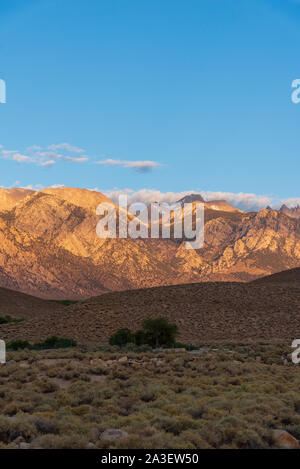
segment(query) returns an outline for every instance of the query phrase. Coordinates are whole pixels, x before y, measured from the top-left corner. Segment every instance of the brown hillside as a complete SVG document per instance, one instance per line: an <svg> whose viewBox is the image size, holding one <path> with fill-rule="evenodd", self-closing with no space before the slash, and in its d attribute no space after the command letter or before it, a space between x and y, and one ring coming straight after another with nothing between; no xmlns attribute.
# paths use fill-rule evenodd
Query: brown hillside
<svg viewBox="0 0 300 469"><path fill-rule="evenodd" d="M48 310L48 302L44 302L44 313L42 317L30 317L22 323L4 325L0 326L0 338L7 340L19 339L35 341L54 335L75 338L80 344L99 344L105 342L117 329L127 327L133 330L140 328L144 318L162 316L178 324L180 332L180 340L197 344L206 342L271 340L286 339L288 343L300 335L300 288L295 287L233 283L203 283L108 293L68 307L59 307ZM19 316L24 317L23 310Z"/></svg>
<svg viewBox="0 0 300 469"><path fill-rule="evenodd" d="M300 288L300 268L294 268L296 269L292 269L284 271L268 276L258 279L252 282L253 283L261 285L270 285L268 284L277 285L284 285L295 286Z"/></svg>
<svg viewBox="0 0 300 469"><path fill-rule="evenodd" d="M14 318L21 318L27 320L33 318L39 322L43 322L43 316L47 313L53 314L63 310L64 306L58 303L45 300L21 293L16 291L0 288L0 316L8 315Z"/></svg>

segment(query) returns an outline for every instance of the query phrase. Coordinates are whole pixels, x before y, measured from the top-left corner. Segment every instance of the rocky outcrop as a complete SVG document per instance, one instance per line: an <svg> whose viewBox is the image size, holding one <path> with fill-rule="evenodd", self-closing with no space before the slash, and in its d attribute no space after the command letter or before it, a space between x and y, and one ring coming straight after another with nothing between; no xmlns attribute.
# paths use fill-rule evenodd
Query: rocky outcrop
<svg viewBox="0 0 300 469"><path fill-rule="evenodd" d="M296 439L290 434L286 431L282 430L273 430L272 435L273 444L274 444L276 448L281 449L300 449L300 446L298 440Z"/></svg>
<svg viewBox="0 0 300 469"><path fill-rule="evenodd" d="M295 218L300 219L300 206L298 205L294 207L290 208L285 205L282 205L281 209L280 207L280 212L285 214L293 218Z"/></svg>
<svg viewBox="0 0 300 469"><path fill-rule="evenodd" d="M14 207L28 196L33 195L34 191L28 189L14 188L8 189L4 189L0 187L0 211L10 210Z"/></svg>
<svg viewBox="0 0 300 469"><path fill-rule="evenodd" d="M119 429L108 429L103 432L102 431L101 438L103 440L119 440L128 437L128 433L126 431Z"/></svg>

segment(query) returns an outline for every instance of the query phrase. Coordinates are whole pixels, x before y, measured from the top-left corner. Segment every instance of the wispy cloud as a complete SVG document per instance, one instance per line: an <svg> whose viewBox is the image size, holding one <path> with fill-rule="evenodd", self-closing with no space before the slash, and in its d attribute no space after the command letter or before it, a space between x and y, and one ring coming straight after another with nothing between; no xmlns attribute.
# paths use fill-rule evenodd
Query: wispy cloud
<svg viewBox="0 0 300 469"><path fill-rule="evenodd" d="M41 162L40 165L45 167L49 166L53 166L55 163L55 161L53 160L46 160L48 161Z"/></svg>
<svg viewBox="0 0 300 469"><path fill-rule="evenodd" d="M125 161L117 159L104 159L106 160L97 161L96 164L110 166L119 166L127 168L133 169L141 173L143 173L150 172L159 168L163 164L153 161Z"/></svg>
<svg viewBox="0 0 300 469"><path fill-rule="evenodd" d="M49 145L48 149L51 150L55 151L58 150L64 150L73 153L84 153L85 151L85 150L75 146L73 146L68 143L64 142L65 143L55 144Z"/></svg>
<svg viewBox="0 0 300 469"><path fill-rule="evenodd" d="M266 195L262 195L251 193L239 193L223 192L205 191L201 191L201 194L205 200L224 200L243 210L249 211L254 210L258 210L267 206L275 203L274 198Z"/></svg>
<svg viewBox="0 0 300 469"><path fill-rule="evenodd" d="M27 162L32 162L32 160L29 156L18 153L14 153L7 155L6 153L6 158L11 159L18 162L18 163Z"/></svg>
<svg viewBox="0 0 300 469"><path fill-rule="evenodd" d="M61 143L53 144L44 147L37 145L30 145L23 153L18 150L9 150L0 145L0 158L14 161L20 164L23 163L29 163L44 167L53 167L57 162L84 163L90 160L84 149L78 147L65 142ZM159 168L163 164L153 161L144 160L140 161L125 161L118 159L105 159L98 161L94 160L94 164L110 166L118 166L135 170L140 173L145 173L153 171Z"/></svg>
<svg viewBox="0 0 300 469"><path fill-rule="evenodd" d="M272 197L265 195L261 195L250 193L238 193L224 192L204 191L194 190L178 192L162 192L158 190L147 189L143 189L136 191L129 189L122 190L114 189L115 190L105 191L105 195L117 203L119 195L126 193L127 194L129 203L142 202L146 204L153 202L158 202L175 203L186 195L195 194L201 194L205 201L220 200L225 200L241 210L248 211L254 211L259 210L268 206L276 207L280 206L284 203L291 205L296 204L297 199L289 199L281 201Z"/></svg>
<svg viewBox="0 0 300 469"><path fill-rule="evenodd" d="M5 189L9 189L16 188L20 190L24 190L41 191L46 188L45 187L45 186L41 184L30 184L26 186L22 186L20 182L21 181L15 181L12 185L8 187L0 186L1 188ZM65 187L63 184L55 184L48 187L51 188L57 189Z"/></svg>
<svg viewBox="0 0 300 469"><path fill-rule="evenodd" d="M59 144L53 144L44 148L37 145L33 145L27 148L24 153L17 150L8 150L3 147L3 145L0 145L0 158L15 161L18 163L28 163L35 164L42 167L50 167L54 165L59 161L63 161L73 163L83 163L89 160L88 156L82 154L86 152L82 149L67 143L63 143ZM60 152L56 151L60 148Z"/></svg>
<svg viewBox="0 0 300 469"><path fill-rule="evenodd" d="M31 151L35 151L42 150L42 147L41 147L37 145L34 145L27 147L26 151L31 152Z"/></svg>
<svg viewBox="0 0 300 469"><path fill-rule="evenodd" d="M261 195L252 193L238 193L224 192L204 191L194 190L178 192L162 192L158 190L150 189L143 189L136 191L129 189L115 189L104 191L98 188L91 188L88 190L101 192L113 201L117 203L120 195L127 195L129 204L141 202L147 204L153 202L173 204L187 195L196 194L201 194L205 201L220 200L225 200L234 206L244 211L258 211L269 206L274 209L278 209L284 204L291 208L300 205L300 198L283 198L281 199L265 195ZM29 189L37 191L45 189L41 184L29 185L25 187L21 185L20 181L15 181L11 187L23 189ZM65 187L63 184L53 184L51 188L60 188Z"/></svg>
<svg viewBox="0 0 300 469"><path fill-rule="evenodd" d="M74 156L66 155L52 151L39 151L35 153L37 157L39 157L43 160L50 160L55 162L55 161L59 160L73 162L77 162L81 163L87 161L89 157L85 156Z"/></svg>
<svg viewBox="0 0 300 469"><path fill-rule="evenodd" d="M290 208L291 208L295 207L300 206L300 197L298 198L289 198L283 199L277 202L274 206L276 208L280 208L283 204ZM299 4L300 2L300 0L299 0Z"/></svg>
<svg viewBox="0 0 300 469"><path fill-rule="evenodd" d="M63 156L62 159L66 161L82 163L88 161L89 158L86 156L79 157Z"/></svg>

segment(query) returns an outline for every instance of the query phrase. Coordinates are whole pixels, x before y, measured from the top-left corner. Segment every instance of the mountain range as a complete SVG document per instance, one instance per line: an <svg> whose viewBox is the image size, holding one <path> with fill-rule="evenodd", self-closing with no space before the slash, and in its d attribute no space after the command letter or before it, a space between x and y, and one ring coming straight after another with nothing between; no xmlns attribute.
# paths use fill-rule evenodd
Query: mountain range
<svg viewBox="0 0 300 469"><path fill-rule="evenodd" d="M298 205L295 207L289 208L285 204L281 206L280 211L281 212L286 214L294 218L300 219L300 206Z"/></svg>
<svg viewBox="0 0 300 469"><path fill-rule="evenodd" d="M224 201L205 202L205 245L199 250L186 250L184 239L98 239L95 229L100 217L96 215L96 207L102 202L112 202L100 192L81 189L63 187L45 189L38 192L25 189L0 189L0 286L48 299L81 299L112 291L208 281L234 281L245 282L284 270L300 266L300 219L283 210L264 209L258 212L244 213Z"/></svg>

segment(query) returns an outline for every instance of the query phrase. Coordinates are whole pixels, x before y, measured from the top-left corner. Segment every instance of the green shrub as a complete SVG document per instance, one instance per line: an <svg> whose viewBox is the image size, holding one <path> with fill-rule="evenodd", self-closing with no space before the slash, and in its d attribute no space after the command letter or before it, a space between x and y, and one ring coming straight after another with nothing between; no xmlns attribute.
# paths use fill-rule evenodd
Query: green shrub
<svg viewBox="0 0 300 469"><path fill-rule="evenodd" d="M53 337L48 338L43 342L37 343L33 345L33 350L54 349L63 348L74 347L78 344L77 343L74 339L64 338L59 338L55 336L51 336Z"/></svg>
<svg viewBox="0 0 300 469"><path fill-rule="evenodd" d="M39 446L44 449L85 449L88 443L88 439L81 435L75 434L64 435L60 436L60 435L47 434L40 437L39 440Z"/></svg>
<svg viewBox="0 0 300 469"><path fill-rule="evenodd" d="M46 434L59 434L60 431L58 422L54 419L36 418L34 422L38 433L43 435Z"/></svg>
<svg viewBox="0 0 300 469"><path fill-rule="evenodd" d="M37 433L36 428L32 420L32 418L21 415L16 417L12 420L11 418L7 417L0 416L0 441L7 443L11 442L18 437L23 437L26 441L31 439L35 437Z"/></svg>
<svg viewBox="0 0 300 469"><path fill-rule="evenodd" d="M7 344L7 349L10 350L15 350L13 351L19 350L28 349L32 348L31 344L27 341L17 340L16 341L12 341Z"/></svg>
<svg viewBox="0 0 300 469"><path fill-rule="evenodd" d="M9 316L0 316L0 324L17 323L21 322L24 320L22 319L16 319Z"/></svg>
<svg viewBox="0 0 300 469"><path fill-rule="evenodd" d="M109 340L110 345L115 346L124 347L125 345L133 343L137 346L147 345L153 347L165 346L170 347L175 346L175 337L178 332L178 328L176 324L169 323L167 319L162 317L144 320L143 325L143 330L139 330L134 334L128 329L121 329L111 336ZM184 348L191 347L193 346L184 345Z"/></svg>
<svg viewBox="0 0 300 469"><path fill-rule="evenodd" d="M194 422L189 419L182 417L175 418L173 417L167 417L163 416L165 417L160 417L156 419L153 423L155 427L168 433L171 433L175 435L179 435L181 432L195 428L195 426Z"/></svg>
<svg viewBox="0 0 300 469"><path fill-rule="evenodd" d="M75 347L78 343L73 339L63 338L59 338L55 336L51 336L53 337L48 338L44 341L39 343L31 344L27 341L18 340L7 343L7 349L16 351L19 350L29 349L34 350L57 349L62 348Z"/></svg>

